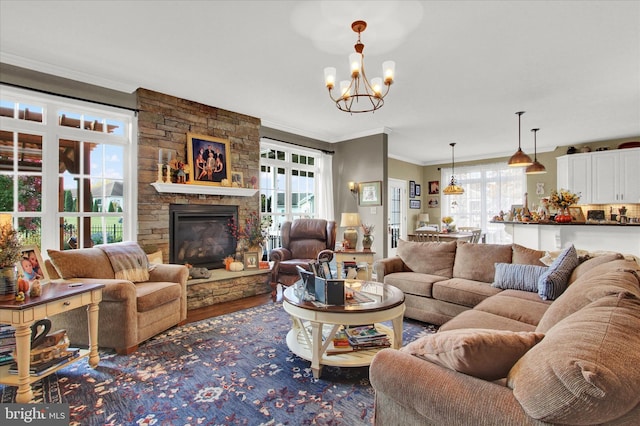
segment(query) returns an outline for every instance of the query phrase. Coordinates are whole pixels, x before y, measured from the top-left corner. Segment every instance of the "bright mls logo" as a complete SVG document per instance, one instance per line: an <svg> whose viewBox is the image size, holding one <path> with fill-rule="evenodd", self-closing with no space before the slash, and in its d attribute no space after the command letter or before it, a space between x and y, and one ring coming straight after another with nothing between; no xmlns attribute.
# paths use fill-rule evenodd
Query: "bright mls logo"
<svg viewBox="0 0 640 426"><path fill-rule="evenodd" d="M0 418L2 426L27 425L60 426L68 426L69 422L69 404L2 404L0 411Z"/></svg>

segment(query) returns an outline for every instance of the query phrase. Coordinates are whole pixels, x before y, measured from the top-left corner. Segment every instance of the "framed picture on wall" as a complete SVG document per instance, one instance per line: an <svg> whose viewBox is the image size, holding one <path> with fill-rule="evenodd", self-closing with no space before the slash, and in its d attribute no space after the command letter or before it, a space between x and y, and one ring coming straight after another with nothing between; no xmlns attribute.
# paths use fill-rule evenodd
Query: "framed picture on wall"
<svg viewBox="0 0 640 426"><path fill-rule="evenodd" d="M433 198L429 198L428 205L429 208L435 208L439 207L439 199L435 197L431 197Z"/></svg>
<svg viewBox="0 0 640 426"><path fill-rule="evenodd" d="M421 207L421 201L419 200L410 200L409 203L410 209L420 209Z"/></svg>
<svg viewBox="0 0 640 426"><path fill-rule="evenodd" d="M361 182L359 185L358 200L360 206L375 206L382 205L382 190L381 181L373 181L371 182Z"/></svg>
<svg viewBox="0 0 640 426"><path fill-rule="evenodd" d="M231 181L230 144L229 140L199 134L187 133L187 158L190 172L188 180L188 183L221 186L223 180Z"/></svg>
<svg viewBox="0 0 640 426"><path fill-rule="evenodd" d="M416 184L415 187L415 195L417 196L421 196L421 186L420 184Z"/></svg>
<svg viewBox="0 0 640 426"><path fill-rule="evenodd" d="M439 194L439 181L429 181L429 189L428 193L431 195Z"/></svg>
<svg viewBox="0 0 640 426"><path fill-rule="evenodd" d="M409 184L409 197L411 198L415 198L416 194L416 185L415 181L410 181Z"/></svg>

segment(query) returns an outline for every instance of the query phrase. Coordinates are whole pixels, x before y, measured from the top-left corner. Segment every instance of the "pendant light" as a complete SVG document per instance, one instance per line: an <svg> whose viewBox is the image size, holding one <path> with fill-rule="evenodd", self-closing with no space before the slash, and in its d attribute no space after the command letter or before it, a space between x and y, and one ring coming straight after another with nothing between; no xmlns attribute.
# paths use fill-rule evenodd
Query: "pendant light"
<svg viewBox="0 0 640 426"><path fill-rule="evenodd" d="M537 144L536 135L540 128L530 129L534 134L534 159L533 163L526 168L525 173L528 174L543 174L547 172L545 166L538 162L537 157Z"/></svg>
<svg viewBox="0 0 640 426"><path fill-rule="evenodd" d="M521 133L520 123L521 121L521 115L524 114L524 111L516 112L519 118L518 119L519 126L518 127L518 138L519 146L517 152L510 158L508 162L508 166L513 167L525 167L531 165L533 162L529 156L522 151L521 146L521 139L520 141Z"/></svg>
<svg viewBox="0 0 640 426"><path fill-rule="evenodd" d="M442 192L446 195L460 195L464 193L464 189L457 185L455 177L455 170L454 151L454 147L457 143L449 143L452 148L452 175L450 183Z"/></svg>

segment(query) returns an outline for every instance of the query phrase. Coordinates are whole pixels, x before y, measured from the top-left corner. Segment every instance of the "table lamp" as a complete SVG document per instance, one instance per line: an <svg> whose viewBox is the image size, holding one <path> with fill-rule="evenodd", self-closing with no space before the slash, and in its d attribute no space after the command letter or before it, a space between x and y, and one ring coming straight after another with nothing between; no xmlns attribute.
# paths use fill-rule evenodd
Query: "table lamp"
<svg viewBox="0 0 640 426"><path fill-rule="evenodd" d="M341 222L340 226L348 228L344 232L343 237L345 241L347 241L349 249L355 249L357 244L358 234L357 229L355 229L361 225L360 217L358 213L341 213Z"/></svg>
<svg viewBox="0 0 640 426"><path fill-rule="evenodd" d="M417 228L419 228L423 226L428 226L430 219L429 214L427 213L422 213L418 215L417 224Z"/></svg>

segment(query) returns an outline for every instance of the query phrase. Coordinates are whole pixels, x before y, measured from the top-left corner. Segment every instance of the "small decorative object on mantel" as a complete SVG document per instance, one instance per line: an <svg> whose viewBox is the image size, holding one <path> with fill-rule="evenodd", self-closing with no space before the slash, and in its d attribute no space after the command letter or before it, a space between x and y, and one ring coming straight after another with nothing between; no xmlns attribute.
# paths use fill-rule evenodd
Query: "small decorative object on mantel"
<svg viewBox="0 0 640 426"><path fill-rule="evenodd" d="M364 251L370 251L374 240L374 238L372 234L375 227L375 225L370 225L362 223L361 227L363 231L363 240L362 242Z"/></svg>
<svg viewBox="0 0 640 426"><path fill-rule="evenodd" d="M442 221L444 225L442 231L444 233L456 232L456 224L455 226L453 217L449 216L442 217Z"/></svg>
<svg viewBox="0 0 640 426"><path fill-rule="evenodd" d="M572 221L572 217L567 208L573 204L577 204L580 199L580 195L576 194L564 189L557 190L553 190L549 198L549 203L558 210L555 217L555 222L560 223L568 223Z"/></svg>

